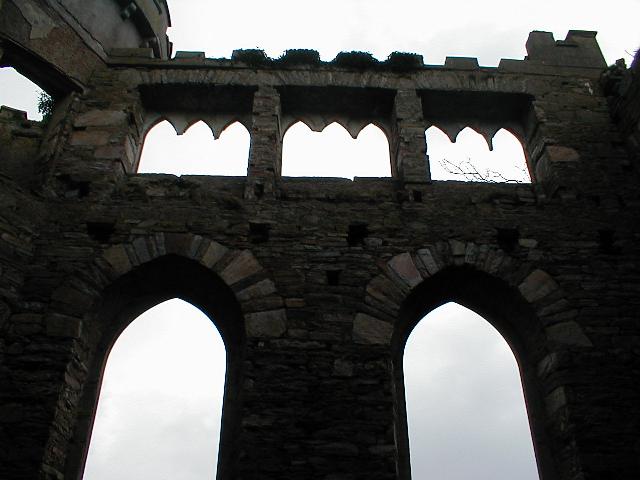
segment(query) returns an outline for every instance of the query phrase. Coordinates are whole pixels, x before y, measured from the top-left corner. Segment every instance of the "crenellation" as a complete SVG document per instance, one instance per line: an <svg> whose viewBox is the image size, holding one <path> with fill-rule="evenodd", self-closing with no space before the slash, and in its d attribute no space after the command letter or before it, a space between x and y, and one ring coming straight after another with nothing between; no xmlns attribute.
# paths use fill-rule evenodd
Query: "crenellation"
<svg viewBox="0 0 640 480"><path fill-rule="evenodd" d="M114 55L107 61L114 66L143 66L147 68L164 68L171 66L186 68L227 68L252 70L258 67L267 71L278 70L294 70L319 71L328 70L349 71L398 72L418 74L426 70L478 70L492 73L496 72L569 76L582 75L589 77L597 77L606 65L596 40L596 32L571 30L565 40L555 40L551 32L531 32L527 45L528 56L521 60L515 59L500 59L498 67L480 66L477 57L446 57L443 65L425 65L422 56L416 53L404 52L393 52L384 60L377 60L371 53L354 51L350 52L339 52L333 60L321 61L318 51L303 49L286 50L279 58L271 58L262 49L248 49L234 50L230 58L207 58L203 52L177 52L173 59L159 59L155 58L145 61L148 55L140 50L132 50L129 58L121 54Z"/></svg>

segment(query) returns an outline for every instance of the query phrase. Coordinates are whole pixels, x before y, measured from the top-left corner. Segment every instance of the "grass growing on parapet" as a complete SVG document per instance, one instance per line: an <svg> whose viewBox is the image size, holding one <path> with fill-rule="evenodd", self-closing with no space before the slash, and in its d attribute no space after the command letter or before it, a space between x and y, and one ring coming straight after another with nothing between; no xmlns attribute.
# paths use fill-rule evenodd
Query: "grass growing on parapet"
<svg viewBox="0 0 640 480"><path fill-rule="evenodd" d="M423 68L424 64L422 55L414 53L398 52L397 51L391 53L386 60L385 65L396 71L405 71Z"/></svg>
<svg viewBox="0 0 640 480"><path fill-rule="evenodd" d="M41 91L38 96L37 105L38 112L43 116L42 121L44 122L48 121L52 114L54 109L55 105L54 99L50 95L43 91Z"/></svg>
<svg viewBox="0 0 640 480"><path fill-rule="evenodd" d="M374 67L378 66L379 62L371 53L358 51L354 51L350 52L339 52L333 62L340 67L344 67L362 69L374 68Z"/></svg>
<svg viewBox="0 0 640 480"><path fill-rule="evenodd" d="M267 56L264 50L258 49L239 49L232 52L232 60L239 61L243 62L250 66L255 67L259 67L263 66L271 60Z"/></svg>
<svg viewBox="0 0 640 480"><path fill-rule="evenodd" d="M315 50L305 49L288 49L283 55L277 59L278 63L285 66L302 65L320 65L321 63L319 52Z"/></svg>

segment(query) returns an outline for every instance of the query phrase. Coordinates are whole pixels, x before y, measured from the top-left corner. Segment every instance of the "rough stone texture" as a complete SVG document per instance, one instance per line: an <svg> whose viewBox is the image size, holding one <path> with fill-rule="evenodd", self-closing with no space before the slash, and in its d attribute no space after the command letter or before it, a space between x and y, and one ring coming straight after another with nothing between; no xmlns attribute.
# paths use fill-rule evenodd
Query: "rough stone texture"
<svg viewBox="0 0 640 480"><path fill-rule="evenodd" d="M354 317L353 330L353 338L356 343L375 344L387 344L390 342L393 331L393 326L389 323L377 319L365 314L359 313Z"/></svg>
<svg viewBox="0 0 640 480"><path fill-rule="evenodd" d="M227 381L218 473L220 479L409 479L408 444L401 357L406 337L424 314L446 301L456 301L476 310L501 331L518 357L542 479L635 478L640 470L637 435L640 430L640 300L638 194L638 68L606 70L593 32L572 31L563 42L542 31L530 34L527 60L503 60L497 68L480 67L474 59L448 59L445 66L422 66L419 56L399 55L378 63L359 52L342 54L333 62L321 62L313 52L294 53L275 61L256 51L236 52L233 59L208 59L184 54L174 60L149 59L154 50L134 44L103 58L84 31L45 1L26 1L57 25L53 30L20 14L15 1L1 2L0 45L4 64L17 66L57 94L56 110L46 125L26 121L20 112L0 111L0 468L2 479L77 479L85 459L103 361L119 332L139 313L171 295L196 303L218 327L228 350ZM318 129L337 119L353 134L373 121L389 136L392 178L351 180L283 178L280 173L282 134L296 118ZM179 127L202 118L217 131L234 119L243 123L252 134L248 176L243 178L135 174L145 132L163 115ZM451 136L468 124L490 139L498 127L510 128L521 138L535 182L531 185L429 182L423 130L434 124Z"/></svg>
<svg viewBox="0 0 640 480"><path fill-rule="evenodd" d="M277 311L258 312L260 313L247 314L245 318L247 334L250 337L254 337L258 338L265 337L281 337L286 331L286 314L284 310L275 310Z"/></svg>

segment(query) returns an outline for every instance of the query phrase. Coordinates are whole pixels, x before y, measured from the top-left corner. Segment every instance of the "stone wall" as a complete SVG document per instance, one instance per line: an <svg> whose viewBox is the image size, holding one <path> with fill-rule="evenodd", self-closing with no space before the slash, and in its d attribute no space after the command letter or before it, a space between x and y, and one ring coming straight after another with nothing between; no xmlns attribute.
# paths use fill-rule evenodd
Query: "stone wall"
<svg viewBox="0 0 640 480"><path fill-rule="evenodd" d="M619 141L625 145L629 152L631 160L637 165L640 159L640 54L636 53L633 63L629 69L620 61L605 72L602 78L602 85L609 102L612 120L618 125L621 137Z"/></svg>
<svg viewBox="0 0 640 480"><path fill-rule="evenodd" d="M417 55L395 55L380 63L363 54L341 54L332 62L323 62L311 51L291 51L275 61L256 51L236 51L232 59L206 59L198 52L179 52L173 60L113 56L67 86L37 149L28 150L33 172L1 176L0 245L0 470L6 479L77 479L81 477L106 355L121 330L141 312L166 298L181 297L202 309L219 328L229 354L218 473L220 479L409 479L410 475L402 364L404 342L421 316L446 301L456 301L480 313L504 335L518 358L541 479L635 478L638 473L640 380L638 172L622 142L599 81L604 65L593 32L572 31L563 42L544 32L533 32L527 43L528 59L503 61L498 68L479 67L475 59L448 59L444 66L424 66ZM392 178L346 180L287 178L280 175L282 137L288 125L300 119L317 129L337 119L354 133L373 121L389 137ZM146 131L162 117L180 128L202 118L217 132L232 120L240 120L252 133L247 177L172 176L134 173ZM423 130L434 123L452 135L469 124L489 138L498 128L507 127L522 140L534 181L533 185L430 182ZM9 151L23 151L13 140Z"/></svg>
<svg viewBox="0 0 640 480"><path fill-rule="evenodd" d="M36 179L35 170L43 134L40 122L28 120L25 112L12 109L3 105L0 109L0 172L22 186L27 186Z"/></svg>

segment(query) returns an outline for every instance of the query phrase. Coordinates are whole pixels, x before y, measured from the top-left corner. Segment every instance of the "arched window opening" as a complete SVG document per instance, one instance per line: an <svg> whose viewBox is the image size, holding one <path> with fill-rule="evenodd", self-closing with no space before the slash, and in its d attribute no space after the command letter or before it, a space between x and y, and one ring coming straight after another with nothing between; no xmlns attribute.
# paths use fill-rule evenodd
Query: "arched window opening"
<svg viewBox="0 0 640 480"><path fill-rule="evenodd" d="M492 139L494 150L490 151L486 140L479 134L468 127L464 129L458 134L455 142L451 142L448 136L438 128L434 126L426 130L427 153L429 157L432 180L453 180L498 183L531 183L529 172L522 144L513 134L504 129L500 129Z"/></svg>
<svg viewBox="0 0 640 480"><path fill-rule="evenodd" d="M161 173L179 175L210 175L245 176L247 172L248 157L250 138L249 133L243 125L238 122L229 125L221 134L219 139L215 140L208 125L201 121L194 124L182 135L177 135L173 126L165 120L152 128L146 136L138 168L138 173Z"/></svg>
<svg viewBox="0 0 640 480"><path fill-rule="evenodd" d="M178 478L188 480L215 479L226 361L224 344L211 320L195 307L179 299L172 299L149 309L130 324L117 339L109 355L104 374L84 475L84 480L96 480L156 478Z"/></svg>
<svg viewBox="0 0 640 480"><path fill-rule="evenodd" d="M518 367L513 354L503 337L484 319L470 310L455 303L448 303L427 314L413 330L406 344L403 362L412 477L416 479L428 478L453 480L511 478L526 480L538 480L538 474Z"/></svg>
<svg viewBox="0 0 640 480"><path fill-rule="evenodd" d="M26 77L17 72L14 68L8 67L0 68L0 84L2 87L0 90L0 105L27 112L27 117L31 120L41 121L43 117L43 111L52 106L52 102L51 97L38 86Z"/></svg>
<svg viewBox="0 0 640 480"><path fill-rule="evenodd" d="M357 176L366 177L390 177L389 147L387 138L381 129L371 123L358 134L357 139L353 139L344 127L335 122L329 125L321 132L313 132L308 126L301 122L297 122L286 131L283 144L282 176L339 177L352 179Z"/></svg>

